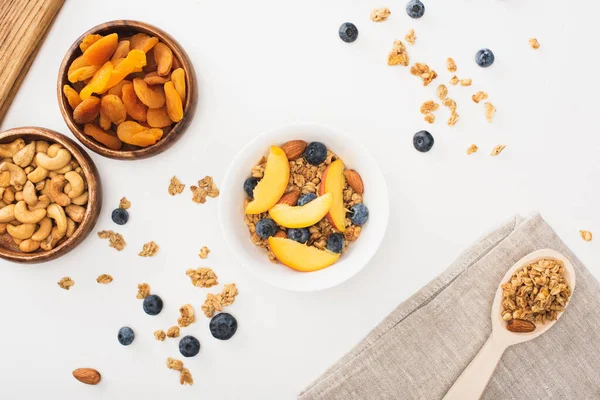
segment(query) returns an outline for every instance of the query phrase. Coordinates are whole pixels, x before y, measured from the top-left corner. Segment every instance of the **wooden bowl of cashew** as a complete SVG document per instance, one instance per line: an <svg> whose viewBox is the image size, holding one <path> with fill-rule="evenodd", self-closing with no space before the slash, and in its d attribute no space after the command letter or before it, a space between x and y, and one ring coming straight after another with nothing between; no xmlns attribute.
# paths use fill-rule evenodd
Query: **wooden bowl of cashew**
<svg viewBox="0 0 600 400"><path fill-rule="evenodd" d="M61 134L48 129L37 127L23 127L0 132L0 258L19 263L38 263L58 258L72 250L85 239L94 227L101 210L102 192L99 174L92 160L75 142Z"/></svg>

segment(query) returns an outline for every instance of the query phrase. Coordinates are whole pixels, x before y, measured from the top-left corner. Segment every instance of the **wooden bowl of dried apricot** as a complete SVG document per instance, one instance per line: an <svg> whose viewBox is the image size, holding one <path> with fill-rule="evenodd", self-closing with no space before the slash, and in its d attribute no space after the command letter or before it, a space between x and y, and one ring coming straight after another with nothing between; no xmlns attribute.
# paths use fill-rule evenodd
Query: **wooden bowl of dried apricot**
<svg viewBox="0 0 600 400"><path fill-rule="evenodd" d="M116 20L99 25L86 32L71 46L63 60L59 70L57 93L61 113L70 130L89 149L104 156L117 159L136 159L150 157L166 150L179 139L191 123L197 104L197 92L195 72L188 56L175 39L162 30L146 23L127 20Z"/></svg>

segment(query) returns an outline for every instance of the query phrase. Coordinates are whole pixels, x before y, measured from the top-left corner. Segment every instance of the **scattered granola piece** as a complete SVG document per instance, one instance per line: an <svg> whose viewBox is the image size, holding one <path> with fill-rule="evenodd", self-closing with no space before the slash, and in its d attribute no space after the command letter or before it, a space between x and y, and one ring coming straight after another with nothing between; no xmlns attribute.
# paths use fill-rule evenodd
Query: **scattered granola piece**
<svg viewBox="0 0 600 400"><path fill-rule="evenodd" d="M440 84L437 89L436 92L439 99L443 101L444 100L447 98L448 93L448 89L444 84Z"/></svg>
<svg viewBox="0 0 600 400"><path fill-rule="evenodd" d="M266 164L266 158L262 157L259 161L257 165L256 165L252 168L251 173L252 177L261 179L264 175L265 168Z"/></svg>
<svg viewBox="0 0 600 400"><path fill-rule="evenodd" d="M488 97L487 93L480 91L479 90L476 94L472 95L472 100L476 103L478 103L482 100L484 100L488 98Z"/></svg>
<svg viewBox="0 0 600 400"><path fill-rule="evenodd" d="M195 321L194 311L192 306L190 304L186 304L179 309L181 317L178 320L178 322L179 326L183 327L187 327L188 326Z"/></svg>
<svg viewBox="0 0 600 400"><path fill-rule="evenodd" d="M457 67L454 60L451 58L447 58L446 63L447 70L452 73L456 72L457 68Z"/></svg>
<svg viewBox="0 0 600 400"><path fill-rule="evenodd" d="M152 241L143 245L143 249L142 250L138 255L144 257L151 257L155 256L159 249L159 246L153 241Z"/></svg>
<svg viewBox="0 0 600 400"><path fill-rule="evenodd" d="M433 70L426 64L422 63L415 63L410 70L411 74L417 76L421 77L424 86L427 86L431 81L437 77L437 73Z"/></svg>
<svg viewBox="0 0 600 400"><path fill-rule="evenodd" d="M506 146L507 145L499 145L495 146L490 155L492 156L496 156L500 154Z"/></svg>
<svg viewBox="0 0 600 400"><path fill-rule="evenodd" d="M443 105L450 108L452 110L450 111L455 111L457 107L457 106L456 102L452 99L451 98L447 98L443 101Z"/></svg>
<svg viewBox="0 0 600 400"><path fill-rule="evenodd" d="M208 293L206 299L204 303L201 307L206 317L210 318L214 315L215 311L222 311L222 302L221 304L222 299L221 294L213 295L215 294Z"/></svg>
<svg viewBox="0 0 600 400"><path fill-rule="evenodd" d="M173 176L170 181L170 184L168 188L168 191L171 196L182 193L185 187L185 185L180 182L176 176Z"/></svg>
<svg viewBox="0 0 600 400"><path fill-rule="evenodd" d="M386 7L382 8L379 8L372 11L370 15L371 20L375 22L380 22L384 21L388 18L391 13L391 11Z"/></svg>
<svg viewBox="0 0 600 400"><path fill-rule="evenodd" d="M207 246L203 246L200 251L199 253L199 257L202 259L206 259L207 258L210 251Z"/></svg>
<svg viewBox="0 0 600 400"><path fill-rule="evenodd" d="M429 123L431 124L434 123L435 119L435 115L433 113L429 113L425 115L424 120Z"/></svg>
<svg viewBox="0 0 600 400"><path fill-rule="evenodd" d="M162 330L158 330L154 332L154 337L155 335L156 340L160 341L164 341L166 337L166 333Z"/></svg>
<svg viewBox="0 0 600 400"><path fill-rule="evenodd" d="M530 45L533 49L539 49L540 45L537 39L536 38L532 38L528 40Z"/></svg>
<svg viewBox="0 0 600 400"><path fill-rule="evenodd" d="M486 102L485 105L485 115L487 120L491 123L496 111L496 109L490 102Z"/></svg>
<svg viewBox="0 0 600 400"><path fill-rule="evenodd" d="M183 368L181 371L180 376L180 384L183 385L187 384L192 385L193 385L193 380L192 376L190 372L187 368Z"/></svg>
<svg viewBox="0 0 600 400"><path fill-rule="evenodd" d="M421 106L419 111L423 114L428 114L438 109L439 108L439 104L432 100L428 100L430 101L425 101Z"/></svg>
<svg viewBox="0 0 600 400"><path fill-rule="evenodd" d="M453 85L457 85L459 82L458 76L454 75L449 82L449 83Z"/></svg>
<svg viewBox="0 0 600 400"><path fill-rule="evenodd" d="M59 287L63 289L68 290L70 289L70 287L74 286L75 282L69 277L62 277L58 283L57 283Z"/></svg>
<svg viewBox="0 0 600 400"><path fill-rule="evenodd" d="M174 370L181 371L183 368L183 363L182 361L170 358L168 358L166 363L168 368Z"/></svg>
<svg viewBox="0 0 600 400"><path fill-rule="evenodd" d="M224 287L221 296L222 294L222 304L223 306L227 306L232 305L234 301L236 296L238 295L238 291L236 286L235 283L231 283L233 284L228 284L224 285Z"/></svg>
<svg viewBox="0 0 600 400"><path fill-rule="evenodd" d="M97 277L97 283L104 284L108 284L112 282L113 278L111 275L107 274L102 274Z"/></svg>
<svg viewBox="0 0 600 400"><path fill-rule="evenodd" d="M150 295L150 286L146 283L142 283L137 285L138 289L138 292L136 296L137 299L143 299Z"/></svg>
<svg viewBox="0 0 600 400"><path fill-rule="evenodd" d="M125 241L121 234L113 232L112 230L105 230L98 233L98 237L102 239L109 239L109 246L119 251L123 250L126 245Z"/></svg>
<svg viewBox="0 0 600 400"><path fill-rule="evenodd" d="M585 230L580 230L580 234L583 240L589 242L591 241L593 236L592 233L592 232Z"/></svg>
<svg viewBox="0 0 600 400"><path fill-rule="evenodd" d="M458 82L460 82L461 86L470 86L472 83L472 79L468 78L464 78L466 79L462 79Z"/></svg>
<svg viewBox="0 0 600 400"><path fill-rule="evenodd" d="M455 111L456 110L453 110L451 115L448 120L447 124L450 126L454 126L458 121L460 117Z"/></svg>
<svg viewBox="0 0 600 400"><path fill-rule="evenodd" d="M408 33L405 36L405 40L412 45L414 45L417 39L415 34L414 29L410 29Z"/></svg>
<svg viewBox="0 0 600 400"><path fill-rule="evenodd" d="M119 208L125 209L129 209L131 207L131 203L130 202L126 197L122 197L119 204Z"/></svg>
<svg viewBox="0 0 600 400"><path fill-rule="evenodd" d="M168 338L174 338L179 337L180 333L180 329L179 326L173 326L169 328L166 334Z"/></svg>
<svg viewBox="0 0 600 400"><path fill-rule="evenodd" d="M395 40L393 48L388 55L388 59L387 63L391 66L398 65L408 66L409 62L409 57L406 52L406 48L403 42L399 40Z"/></svg>
<svg viewBox="0 0 600 400"><path fill-rule="evenodd" d="M469 155L478 151L478 147L474 144L473 144L469 146L466 151L466 154Z"/></svg>
<svg viewBox="0 0 600 400"><path fill-rule="evenodd" d="M218 196L220 192L213 180L213 178L209 176L204 176L206 177L198 181L198 186L191 186L190 188L193 193L193 197L192 200L196 203L206 203L206 196L214 198Z"/></svg>
<svg viewBox="0 0 600 400"><path fill-rule="evenodd" d="M216 275L212 269L208 268L200 268L196 269L187 269L186 274L191 280L193 285L199 287L208 288L214 286L218 284L218 279Z"/></svg>

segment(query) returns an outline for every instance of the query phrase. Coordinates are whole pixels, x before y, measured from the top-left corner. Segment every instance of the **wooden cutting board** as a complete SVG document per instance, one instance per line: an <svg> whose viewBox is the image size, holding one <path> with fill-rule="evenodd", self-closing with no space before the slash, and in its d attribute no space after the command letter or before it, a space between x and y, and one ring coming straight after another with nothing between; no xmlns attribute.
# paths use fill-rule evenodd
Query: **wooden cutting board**
<svg viewBox="0 0 600 400"><path fill-rule="evenodd" d="M0 0L0 124L3 119L40 46L44 39L48 29L65 0Z"/></svg>

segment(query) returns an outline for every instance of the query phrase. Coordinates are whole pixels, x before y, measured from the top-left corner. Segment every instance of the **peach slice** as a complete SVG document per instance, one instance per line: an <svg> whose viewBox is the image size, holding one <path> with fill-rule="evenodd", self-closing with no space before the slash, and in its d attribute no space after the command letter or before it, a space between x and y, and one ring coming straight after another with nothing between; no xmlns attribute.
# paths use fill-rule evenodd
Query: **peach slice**
<svg viewBox="0 0 600 400"><path fill-rule="evenodd" d="M345 185L344 168L344 163L339 159L329 165L322 175L322 180L319 189L319 194L330 193L333 195L333 201L326 217L334 227L336 229L340 232L344 232L345 230L346 211L343 202L343 189Z"/></svg>
<svg viewBox="0 0 600 400"><path fill-rule="evenodd" d="M276 223L287 228L302 228L311 226L317 223L328 213L333 201L333 196L330 192L325 194L308 203L303 206L291 206L287 204L277 204L269 210L269 214Z"/></svg>
<svg viewBox="0 0 600 400"><path fill-rule="evenodd" d="M284 193L288 183L290 170L288 159L284 151L280 148L276 146L271 146L266 165L264 175L255 188L253 192L254 199L245 207L245 214L259 214L267 211L275 205Z"/></svg>
<svg viewBox="0 0 600 400"><path fill-rule="evenodd" d="M293 269L302 272L310 272L323 269L331 265L337 261L341 254L335 253L328 250L320 250L315 247L305 245L287 238L273 236L268 238L269 247L279 262Z"/></svg>

